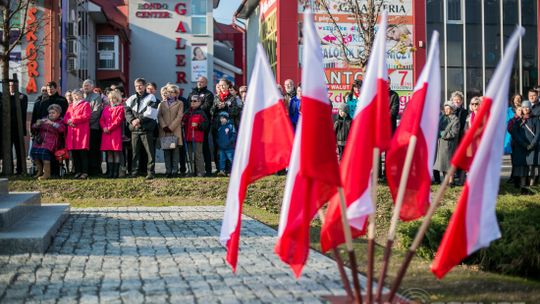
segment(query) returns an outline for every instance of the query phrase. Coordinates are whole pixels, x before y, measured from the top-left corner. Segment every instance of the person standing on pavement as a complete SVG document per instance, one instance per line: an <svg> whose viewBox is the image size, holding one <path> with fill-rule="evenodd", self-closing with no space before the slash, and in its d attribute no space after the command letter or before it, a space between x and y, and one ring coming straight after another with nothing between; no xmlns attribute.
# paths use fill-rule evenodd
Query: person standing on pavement
<svg viewBox="0 0 540 304"><path fill-rule="evenodd" d="M158 107L159 139L165 138L175 138L174 147L160 145L164 153L166 173L166 178L175 177L178 173L179 155L179 151L182 147L183 143L182 131L181 128L184 111L184 103L178 98L180 94L180 90L178 86L173 84L168 84L161 89L162 102L161 102Z"/></svg>
<svg viewBox="0 0 540 304"><path fill-rule="evenodd" d="M391 89L391 81L390 77L388 77L389 99L390 103L391 125L392 130L392 134L394 133L397 127L397 123L399 115L400 105L400 100L399 96L396 92Z"/></svg>
<svg viewBox="0 0 540 304"><path fill-rule="evenodd" d="M79 179L88 179L88 152L90 145L90 122L92 111L89 103L84 100L84 91L81 89L76 89L71 92L74 100L70 105L64 117L64 122L67 126L66 143L66 148L70 151L73 158L73 162L75 174L74 178Z"/></svg>
<svg viewBox="0 0 540 304"><path fill-rule="evenodd" d="M540 104L537 90L531 89L528 92L528 100L530 101L531 105L531 116L536 117L540 117Z"/></svg>
<svg viewBox="0 0 540 304"><path fill-rule="evenodd" d="M24 138L27 134L27 130L26 126L27 120L27 115L28 99L26 95L22 93L18 93L18 100L20 107L21 112L21 116L17 117L17 110L15 90L16 89L14 81L9 81L9 88L11 108L11 147L14 147L16 152L15 156L16 158L16 168L12 166L15 170L15 174L18 175L22 174L22 165L23 161L26 161L26 149L21 149L21 139L24 143ZM22 125L19 128L19 122Z"/></svg>
<svg viewBox="0 0 540 304"><path fill-rule="evenodd" d="M433 165L435 183L441 183L441 178L440 173L443 173L443 177L450 168L450 161L458 145L459 125L459 120L455 114L454 114L458 107L451 101L447 101L444 106L444 111L439 120L439 127L436 157L434 167ZM450 185L454 185L453 179Z"/></svg>
<svg viewBox="0 0 540 304"><path fill-rule="evenodd" d="M294 130L295 132L296 128L300 115L301 104L302 90L301 86L299 85L296 90L296 95L290 99L288 111L290 120Z"/></svg>
<svg viewBox="0 0 540 304"><path fill-rule="evenodd" d="M147 93L145 89L146 84L146 80L142 78L137 78L134 83L136 93L129 97L125 103L125 116L131 132L131 138L133 154L133 164L132 177L136 177L138 173L138 169L142 166L139 160L142 153L146 154L148 160L146 165L147 169L146 179L153 179L155 174L155 158L154 131L157 126L157 109L158 105L154 95Z"/></svg>
<svg viewBox="0 0 540 304"><path fill-rule="evenodd" d="M184 101L184 112L187 112L190 108L190 102L193 96L202 97L203 98L202 103L200 107L204 112L209 120L211 119L211 111L214 101L214 94L207 88L208 82L208 78L201 76L197 79L196 86L188 96L187 100ZM210 147L209 136L210 132L210 128L206 128L204 131L203 150L205 174L207 176L212 176L212 155ZM180 153L180 169L182 175L186 172L186 150L181 148Z"/></svg>
<svg viewBox="0 0 540 304"><path fill-rule="evenodd" d="M118 178L119 176L121 155L123 150L123 144L122 135L125 116L125 111L122 102L122 95L117 91L110 91L108 94L109 105L105 106L100 119L100 125L103 131L100 149L106 153L106 159L108 171L106 176L109 178Z"/></svg>
<svg viewBox="0 0 540 304"><path fill-rule="evenodd" d="M289 79L285 80L284 85L285 91L283 95L283 103L288 114L291 99L296 96L296 92L297 90L294 82L292 79Z"/></svg>
<svg viewBox="0 0 540 304"><path fill-rule="evenodd" d="M82 88L84 92L84 98L90 105L92 112L90 122L90 145L88 155L89 159L88 168L88 172L90 176L97 176L102 174L101 166L102 160L101 143L102 131L100 127L100 119L104 105L100 94L94 92L94 82L87 78L83 83Z"/></svg>
<svg viewBox="0 0 540 304"><path fill-rule="evenodd" d="M455 115L459 121L459 132L457 138L457 146L461 141L465 132L466 121L468 116L468 111L464 104L464 96L462 92L458 91L454 91L451 95L450 101L455 105ZM462 182L466 179L464 178L465 172L459 168L456 173L457 181L458 179L457 185L463 185Z"/></svg>

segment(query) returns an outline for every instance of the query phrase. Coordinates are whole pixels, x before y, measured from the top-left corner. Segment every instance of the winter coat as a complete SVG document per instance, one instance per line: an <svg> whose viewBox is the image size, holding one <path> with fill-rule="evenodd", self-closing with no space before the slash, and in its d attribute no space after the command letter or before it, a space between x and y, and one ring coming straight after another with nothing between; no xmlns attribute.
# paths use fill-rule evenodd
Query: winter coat
<svg viewBox="0 0 540 304"><path fill-rule="evenodd" d="M300 116L301 100L302 99L295 96L290 99L289 104L289 117L294 129L296 129L297 124Z"/></svg>
<svg viewBox="0 0 540 304"><path fill-rule="evenodd" d="M184 103L179 100L175 100L169 105L168 101L163 101L159 104L158 109L158 122L160 127L159 130L159 137L161 137L173 135L177 137L177 144L181 146L183 142L182 135L182 120L184 113ZM163 128L168 127L173 133L163 131Z"/></svg>
<svg viewBox="0 0 540 304"><path fill-rule="evenodd" d="M538 117L540 117L540 101L537 101L536 103L532 105L531 110L531 116Z"/></svg>
<svg viewBox="0 0 540 304"><path fill-rule="evenodd" d="M129 125L129 130L133 133L145 133L152 134L157 126L157 113L158 104L154 95L146 93L142 95L134 94L127 99L125 103L125 116L126 120ZM140 122L140 126L136 128L132 125L132 121L139 118Z"/></svg>
<svg viewBox="0 0 540 304"><path fill-rule="evenodd" d="M504 154L511 154L512 152L512 139L509 131L508 129L505 135L504 148ZM509 107L507 110L506 119L506 124L508 127L510 123L515 116L515 112L513 107Z"/></svg>
<svg viewBox="0 0 540 304"><path fill-rule="evenodd" d="M36 134L36 138L34 140L32 144L32 148L43 148L53 153L63 144L59 141L61 140L61 135L66 131L66 127L62 119L58 118L57 120L53 121L53 125L43 122L41 122L38 126L37 121L31 126L33 134Z"/></svg>
<svg viewBox="0 0 540 304"><path fill-rule="evenodd" d="M512 156L516 166L534 165L535 166L540 165L540 120L536 117L532 117L532 118L516 120L512 126L511 131L512 139L514 143ZM532 145L532 148L528 147Z"/></svg>
<svg viewBox="0 0 540 304"><path fill-rule="evenodd" d="M465 132L466 121L469 114L468 110L467 110L462 107L460 107L455 111L454 115L458 118L459 124L459 131L458 136L457 143L458 145L461 140Z"/></svg>
<svg viewBox="0 0 540 304"><path fill-rule="evenodd" d="M458 117L453 114L446 116L447 115L442 115L439 121L439 136L437 144L437 150L435 163L433 168L438 171L447 172L450 168L450 162L453 155L456 149L458 144L459 126L460 123Z"/></svg>
<svg viewBox="0 0 540 304"><path fill-rule="evenodd" d="M25 94L19 93L19 100L21 112L20 117L22 124L21 124L23 131L23 136L27 136L27 125L26 127L27 118L28 98ZM11 131L13 132L18 129L18 120L13 118L17 118L16 111L15 95L10 95L11 111Z"/></svg>
<svg viewBox="0 0 540 304"><path fill-rule="evenodd" d="M89 150L90 131L90 127L89 123L92 111L88 102L81 100L77 104L73 103L69 106L64 118L64 122L67 126L66 147L69 150ZM75 126L73 128L67 124L70 119Z"/></svg>
<svg viewBox="0 0 540 304"><path fill-rule="evenodd" d="M124 124L125 118L125 110L123 104L118 104L120 105L106 106L104 107L100 120L100 126L103 131L106 127L109 131L109 133L102 132L101 145L101 151L122 151L123 147L122 142L122 129Z"/></svg>
<svg viewBox="0 0 540 304"><path fill-rule="evenodd" d="M204 111L200 108L196 109L190 109L190 110L184 114L182 121L185 129L185 133L186 141L189 145L190 142L198 142L202 143L204 140L204 134L209 126L209 121ZM192 123L197 123L197 126L192 126Z"/></svg>
<svg viewBox="0 0 540 304"><path fill-rule="evenodd" d="M226 124L222 125L218 128L217 143L220 150L230 150L235 148L236 140L236 130L234 126L229 120Z"/></svg>
<svg viewBox="0 0 540 304"><path fill-rule="evenodd" d="M102 112L104 108L104 104L102 100L101 95L97 93L92 92L88 94L87 93L84 99L89 103L92 110L92 112L90 122L90 128L93 130L99 130L100 128L100 119Z"/></svg>
<svg viewBox="0 0 540 304"><path fill-rule="evenodd" d="M235 95L230 94L222 101L218 94L214 98L214 102L213 106L211 110L212 120L212 129L217 130L221 124L220 121L219 113L223 112L227 112L231 121L236 121L239 117L241 109L239 108ZM221 109L220 106L224 106Z"/></svg>
<svg viewBox="0 0 540 304"><path fill-rule="evenodd" d="M392 132L396 132L395 131L397 127L397 122L399 114L400 104L400 100L399 96L395 91L391 90L389 90L390 110L391 118L391 122Z"/></svg>
<svg viewBox="0 0 540 304"><path fill-rule="evenodd" d="M345 146L347 140L351 125L352 121L351 117L347 114L344 118L339 115L334 123L334 131L336 135L337 143L337 145L341 146Z"/></svg>
<svg viewBox="0 0 540 304"><path fill-rule="evenodd" d="M354 94L348 94L346 97L346 104L348 108L348 113L352 116L354 116L356 109L356 107L358 100L359 97L355 97Z"/></svg>

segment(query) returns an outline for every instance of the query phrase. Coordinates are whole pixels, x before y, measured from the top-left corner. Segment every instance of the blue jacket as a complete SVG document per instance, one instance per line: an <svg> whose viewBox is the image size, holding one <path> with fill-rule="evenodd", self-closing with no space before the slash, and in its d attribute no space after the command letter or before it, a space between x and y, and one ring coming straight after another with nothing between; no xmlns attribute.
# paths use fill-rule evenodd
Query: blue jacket
<svg viewBox="0 0 540 304"><path fill-rule="evenodd" d="M237 133L236 135L236 130L232 123L229 121L224 125L220 125L218 129L217 136L217 142L219 149L223 150L227 150L234 149L235 147Z"/></svg>
<svg viewBox="0 0 540 304"><path fill-rule="evenodd" d="M296 129L296 125L297 125L300 113L300 99L296 96L295 96L290 99L289 108L289 116L294 129Z"/></svg>

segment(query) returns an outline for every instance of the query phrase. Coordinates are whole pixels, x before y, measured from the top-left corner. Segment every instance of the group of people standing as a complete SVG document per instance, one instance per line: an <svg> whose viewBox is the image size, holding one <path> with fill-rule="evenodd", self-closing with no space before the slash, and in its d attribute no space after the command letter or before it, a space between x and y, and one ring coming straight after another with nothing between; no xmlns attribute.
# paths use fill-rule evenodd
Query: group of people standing
<svg viewBox="0 0 540 304"><path fill-rule="evenodd" d="M225 176L231 167L237 131L247 90L245 86L238 88L226 79L221 79L216 85L215 95L207 88L208 80L201 76L187 99L181 96L181 88L169 82L158 91L156 84L139 77L134 82L135 93L124 99L124 88L114 84L103 91L95 87L93 81L85 80L80 88L66 91L64 96L59 95L56 82L51 81L42 88L42 95L35 101L30 127L32 140L30 154L35 165L35 176L40 179L46 179L58 174L65 158L67 166L77 180L102 175L102 162L106 162L106 176L110 178L144 175L148 179L155 178L155 167L156 149L163 149L167 177L182 176ZM212 161L216 163L217 172L212 172ZM16 167L19 174L22 166L18 163ZM25 116L21 118L26 126ZM26 114L26 105L23 110Z"/></svg>

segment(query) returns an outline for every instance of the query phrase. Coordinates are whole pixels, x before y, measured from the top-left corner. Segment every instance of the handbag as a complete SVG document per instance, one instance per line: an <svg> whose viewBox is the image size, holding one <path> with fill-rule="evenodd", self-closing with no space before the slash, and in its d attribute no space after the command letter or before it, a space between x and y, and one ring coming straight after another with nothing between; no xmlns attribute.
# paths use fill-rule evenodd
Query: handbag
<svg viewBox="0 0 540 304"><path fill-rule="evenodd" d="M172 135L170 135L166 136L160 137L160 143L161 149L165 150L170 149L175 149L177 145L178 139L176 136Z"/></svg>

